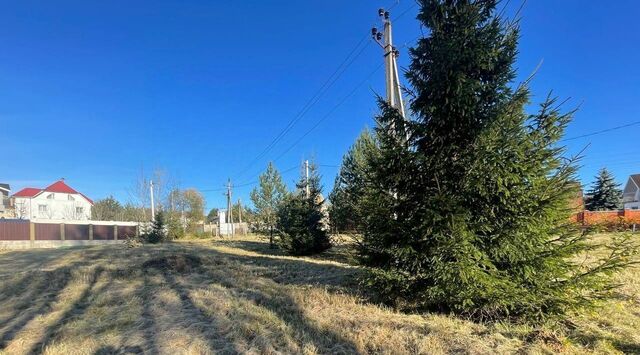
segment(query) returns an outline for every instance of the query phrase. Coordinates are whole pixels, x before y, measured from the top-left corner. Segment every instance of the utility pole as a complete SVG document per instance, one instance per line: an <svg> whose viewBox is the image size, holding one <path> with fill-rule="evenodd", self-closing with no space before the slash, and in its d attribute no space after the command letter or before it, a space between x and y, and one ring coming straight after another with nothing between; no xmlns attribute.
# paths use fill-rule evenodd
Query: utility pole
<svg viewBox="0 0 640 355"><path fill-rule="evenodd" d="M231 231L231 235L234 236L233 220L232 201L231 203L232 191L232 187L230 179L228 180L227 189L227 194L226 192L227 198L227 221L230 225Z"/></svg>
<svg viewBox="0 0 640 355"><path fill-rule="evenodd" d="M153 182L154 181L150 180L150 193L151 209L151 213L152 221L155 220L155 212L154 199L154 195Z"/></svg>
<svg viewBox="0 0 640 355"><path fill-rule="evenodd" d="M242 206L241 199L238 199L239 211L238 210L239 218L239 222L241 230L242 235L246 235L246 230L242 224Z"/></svg>
<svg viewBox="0 0 640 355"><path fill-rule="evenodd" d="M378 10L378 14L382 20L384 26L381 32L376 27L372 28L371 33L374 40L382 47L385 61L385 75L386 93L387 101L390 106L397 108L400 112L403 118L405 118L405 112L398 72L397 59L399 52L393 45L392 28L392 24L389 12L381 8Z"/></svg>
<svg viewBox="0 0 640 355"><path fill-rule="evenodd" d="M310 196L309 176L309 161L307 160L305 160L305 187L306 197L309 198Z"/></svg>

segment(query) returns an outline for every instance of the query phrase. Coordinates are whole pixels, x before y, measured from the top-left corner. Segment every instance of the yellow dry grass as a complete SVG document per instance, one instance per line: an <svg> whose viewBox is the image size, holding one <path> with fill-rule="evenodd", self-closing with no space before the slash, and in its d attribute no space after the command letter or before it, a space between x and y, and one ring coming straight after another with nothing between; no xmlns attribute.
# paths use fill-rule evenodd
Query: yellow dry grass
<svg viewBox="0 0 640 355"><path fill-rule="evenodd" d="M161 353L168 354L257 353L335 354L340 353L421 354L463 353L482 354L507 353L640 353L640 281L636 269L630 269L617 277L623 286L617 299L606 302L598 312L574 316L565 329L532 329L526 326L506 324L480 324L446 315L434 314L405 314L368 302L356 291L355 278L360 269L350 264L348 245L343 245L321 256L310 258L287 257L270 248L262 238L245 237L233 240L200 240L134 248L107 246L50 250L0 251L0 354L97 354Z"/></svg>

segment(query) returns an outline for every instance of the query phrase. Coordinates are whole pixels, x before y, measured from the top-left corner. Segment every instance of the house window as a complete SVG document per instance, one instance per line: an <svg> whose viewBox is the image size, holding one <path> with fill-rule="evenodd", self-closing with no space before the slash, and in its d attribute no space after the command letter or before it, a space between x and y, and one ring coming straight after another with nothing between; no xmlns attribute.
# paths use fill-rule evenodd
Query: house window
<svg viewBox="0 0 640 355"><path fill-rule="evenodd" d="M76 215L82 215L84 214L84 210L83 207L76 207Z"/></svg>
<svg viewBox="0 0 640 355"><path fill-rule="evenodd" d="M48 209L48 206L46 205L38 205L38 211L40 214L47 213Z"/></svg>
<svg viewBox="0 0 640 355"><path fill-rule="evenodd" d="M75 201L75 198L73 196L69 195L68 196L68 200L71 201Z"/></svg>
<svg viewBox="0 0 640 355"><path fill-rule="evenodd" d="M55 195L56 194L52 193L50 194L45 198L52 200L53 198L54 200Z"/></svg>

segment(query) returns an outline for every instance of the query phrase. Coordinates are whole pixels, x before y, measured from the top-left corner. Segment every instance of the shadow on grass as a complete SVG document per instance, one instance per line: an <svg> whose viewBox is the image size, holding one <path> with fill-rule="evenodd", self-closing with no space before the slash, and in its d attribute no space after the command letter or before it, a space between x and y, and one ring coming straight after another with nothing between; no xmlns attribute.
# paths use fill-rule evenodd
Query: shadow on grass
<svg viewBox="0 0 640 355"><path fill-rule="evenodd" d="M63 268L65 269L46 272L42 273L38 282L34 288L29 288L25 294L19 296L24 298L24 302L15 312L6 325L4 330L0 337L0 350L4 349L29 322L38 316L46 314L57 300L63 289L66 288L72 277L71 267ZM33 280L33 275L28 275L23 278ZM25 309L21 309L25 306L29 307Z"/></svg>
<svg viewBox="0 0 640 355"><path fill-rule="evenodd" d="M32 346L30 353L42 353L45 348L52 340L63 328L67 324L77 318L83 316L87 309L91 304L92 296L101 294L110 286L113 281L113 277L109 277L107 282L102 286L96 290L94 290L95 286L100 278L105 272L101 267L97 267L92 272L87 286L80 296L68 309L61 317L59 321L49 326L44 332L41 339Z"/></svg>
<svg viewBox="0 0 640 355"><path fill-rule="evenodd" d="M241 328L248 325L234 324L234 322L242 321L252 324L258 324L270 334L270 339L277 341L290 337L302 347L310 342L321 353L357 353L357 348L352 342L336 333L316 326L306 316L295 300L279 289L273 289L261 282L256 278L250 278L234 282L232 274L224 272L220 273L206 269L204 267L194 270L202 280L207 280L206 284L219 285L230 291L236 301L246 302L265 309L278 317L287 326L283 328L273 325L248 309L233 308L230 312L211 316L205 309L200 308L192 298L191 291L205 290L200 287L187 287L176 280L173 272L163 270L159 271L171 289L179 296L182 310L191 315L191 319L196 326L188 329L196 328L200 333L202 337L209 340L210 349L215 351L241 353L236 341L247 341L249 344L256 335L240 331L242 339L235 339L219 330L221 324L233 324L233 328ZM269 345L275 347L277 351L283 351L273 344ZM220 253L219 257L229 257ZM294 350L285 348L285 352ZM258 349L264 352L269 349ZM282 346L286 346L284 341ZM221 302L225 300L216 300Z"/></svg>
<svg viewBox="0 0 640 355"><path fill-rule="evenodd" d="M236 248L266 256L287 256L287 254L276 246L275 245L272 249L267 242L243 240L223 239L225 240L216 240L214 244L229 247ZM356 258L354 254L354 249L352 244L341 242L335 244L328 250L317 255L309 256L308 258L328 261L332 261L349 265L356 265Z"/></svg>
<svg viewBox="0 0 640 355"><path fill-rule="evenodd" d="M605 341L612 345L615 349L625 354L640 354L640 343L636 343L628 341L627 340L631 338L627 336L625 340L618 339L602 334L603 335L598 335L591 333L587 334L578 332L579 333L573 333L571 337L575 339L580 343L584 345L589 346L593 348L598 342Z"/></svg>
<svg viewBox="0 0 640 355"><path fill-rule="evenodd" d="M184 250L201 253L210 257L213 263L221 267L232 267L236 264L247 269L256 276L268 278L279 284L285 285L326 286L332 289L338 289L342 292L364 297L358 288L357 277L363 273L363 269L343 264L328 262L311 258L299 258L293 257L281 258L271 254L255 253L259 255L243 255L208 249L202 249L198 246L188 246ZM246 244L250 249L254 242L249 242ZM238 245L246 245L242 242L234 242ZM250 250L235 247L244 250Z"/></svg>
<svg viewBox="0 0 640 355"><path fill-rule="evenodd" d="M104 346L95 351L93 355L118 355L139 354L144 354L143 349L139 346L126 346L117 348L109 345L110 346ZM152 352L153 355L158 352Z"/></svg>

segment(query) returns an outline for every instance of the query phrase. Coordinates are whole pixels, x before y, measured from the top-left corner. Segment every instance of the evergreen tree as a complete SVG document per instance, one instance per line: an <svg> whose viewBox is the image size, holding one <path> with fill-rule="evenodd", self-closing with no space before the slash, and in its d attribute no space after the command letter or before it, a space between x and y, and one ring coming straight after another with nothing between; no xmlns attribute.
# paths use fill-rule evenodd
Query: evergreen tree
<svg viewBox="0 0 640 355"><path fill-rule="evenodd" d="M620 209L621 205L622 197L622 192L620 188L621 185L616 183L614 177L606 168L602 168L599 172L593 185L593 188L587 193L586 200L586 209L590 211L599 211Z"/></svg>
<svg viewBox="0 0 640 355"><path fill-rule="evenodd" d="M540 318L550 315L560 315L572 309L588 305L607 294L611 285L607 276L627 263L626 252L620 244L612 245L614 252L598 263L585 266L574 261L578 255L595 247L568 222L571 211L568 203L575 195L575 164L564 159L565 149L557 145L572 114L560 112L554 99L548 97L536 114L526 115L525 108L530 102L526 83L514 87L513 83L519 28L495 14L496 0L419 0L422 6L418 18L430 31L429 37L421 39L411 51L411 63L407 76L413 90L410 121L405 123L399 112L382 101L376 136L379 147L367 162L372 171L357 202L367 213L363 220L363 239L360 245L360 257L373 271L366 281L386 299L399 305L449 311L485 318L519 315Z"/></svg>
<svg viewBox="0 0 640 355"><path fill-rule="evenodd" d="M342 164L333 189L329 196L331 203L329 209L329 213L331 224L334 230L339 231L354 231L358 230L362 223L362 215L367 211L361 211L356 201L358 196L362 195L362 190L367 179L367 163L369 155L375 151L376 145L372 132L368 130L364 130L343 158Z"/></svg>
<svg viewBox="0 0 640 355"><path fill-rule="evenodd" d="M155 217L152 223L151 228L144 236L145 241L149 243L154 243L152 244L163 242L166 238L166 227L164 214L161 210L155 213Z"/></svg>
<svg viewBox="0 0 640 355"><path fill-rule="evenodd" d="M321 194L320 177L314 164L310 166L309 184L307 185L304 175L297 185L297 191L285 197L284 201L280 204L277 213L277 227L279 235L278 243L281 248L292 255L300 256L319 253L331 247L330 239L324 222L325 218L323 210L323 198Z"/></svg>
<svg viewBox="0 0 640 355"><path fill-rule="evenodd" d="M92 220L103 221L116 221L122 219L123 206L112 196L107 197L107 198L96 201L91 209Z"/></svg>
<svg viewBox="0 0 640 355"><path fill-rule="evenodd" d="M276 224L278 207L288 193L286 187L282 181L283 179L271 161L267 167L266 171L259 176L259 186L250 192L250 196L255 208L255 221L259 229L263 228L269 232L270 242L270 246L274 246L273 234Z"/></svg>

